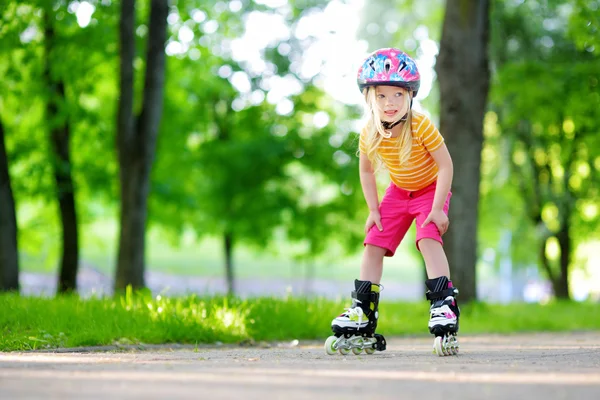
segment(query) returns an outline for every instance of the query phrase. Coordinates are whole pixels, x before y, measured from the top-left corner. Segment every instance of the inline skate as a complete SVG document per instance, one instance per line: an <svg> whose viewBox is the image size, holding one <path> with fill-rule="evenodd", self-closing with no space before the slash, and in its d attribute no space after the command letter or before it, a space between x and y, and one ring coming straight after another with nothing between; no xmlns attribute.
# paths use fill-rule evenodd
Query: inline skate
<svg viewBox="0 0 600 400"><path fill-rule="evenodd" d="M431 303L430 310L430 317L428 325L430 333L435 335L433 348L433 352L439 356L457 355L459 351L459 345L457 337L457 333L459 328L459 322L460 310L456 301L458 290L452 286L452 284L447 277L443 276L435 279L428 279L426 282L427 291L426 296Z"/></svg>
<svg viewBox="0 0 600 400"><path fill-rule="evenodd" d="M347 355L351 351L356 355L360 354L363 350L368 354L372 354L376 351L382 351L386 349L386 342L383 336L375 333L378 317L378 306L381 286L377 284L373 284L369 281L365 281L355 280L355 289L352 293L352 305L343 313L337 317L332 322L332 330L335 334L327 338L324 346L327 354L332 355L338 351L343 355Z"/></svg>

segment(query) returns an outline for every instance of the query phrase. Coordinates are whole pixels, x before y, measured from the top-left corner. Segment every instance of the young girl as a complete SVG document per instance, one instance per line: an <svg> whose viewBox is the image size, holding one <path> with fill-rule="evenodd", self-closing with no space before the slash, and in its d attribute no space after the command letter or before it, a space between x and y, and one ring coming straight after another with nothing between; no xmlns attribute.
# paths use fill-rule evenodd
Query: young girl
<svg viewBox="0 0 600 400"><path fill-rule="evenodd" d="M457 337L459 310L455 298L458 292L451 283L448 262L442 246L442 236L449 227L448 213L453 173L453 164L443 138L427 117L410 109L420 85L420 76L413 58L398 49L388 48L375 51L364 62L358 72L358 85L366 100L368 120L360 135L360 181L369 212L365 227L366 239L359 280L355 280L355 289L352 293L353 305L332 321L332 329L336 336L329 337L326 347L328 354L338 350L346 355L351 348L357 355L363 348L370 352L385 349L385 339L380 335L375 335L378 317L378 306L384 256L392 257L412 222L416 220L416 246L424 257L428 278L425 283L428 290L425 297L431 301L429 327L430 332L435 335L434 350L439 356L458 353ZM377 191L375 173L381 165L389 171L391 182L380 204Z"/></svg>

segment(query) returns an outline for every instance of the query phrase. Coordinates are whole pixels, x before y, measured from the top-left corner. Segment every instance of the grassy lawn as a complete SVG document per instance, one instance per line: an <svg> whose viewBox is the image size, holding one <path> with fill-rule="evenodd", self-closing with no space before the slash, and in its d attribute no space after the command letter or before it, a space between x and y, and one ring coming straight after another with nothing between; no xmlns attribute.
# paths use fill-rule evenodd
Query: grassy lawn
<svg viewBox="0 0 600 400"><path fill-rule="evenodd" d="M16 351L49 348L118 344L203 343L234 343L249 339L259 341L302 339L325 339L330 333L330 320L347 305L343 302L323 299L285 298L260 298L245 300L224 297L204 298L196 296L172 298L129 293L121 297L83 300L77 297L41 298L6 294L0 295L0 351ZM546 305L522 304L496 305L476 303L462 307L461 334L551 331L600 330L600 318L589 317L600 314L600 304L552 302ZM427 335L428 308L426 303L386 303L381 305L378 332L388 336L407 335Z"/></svg>

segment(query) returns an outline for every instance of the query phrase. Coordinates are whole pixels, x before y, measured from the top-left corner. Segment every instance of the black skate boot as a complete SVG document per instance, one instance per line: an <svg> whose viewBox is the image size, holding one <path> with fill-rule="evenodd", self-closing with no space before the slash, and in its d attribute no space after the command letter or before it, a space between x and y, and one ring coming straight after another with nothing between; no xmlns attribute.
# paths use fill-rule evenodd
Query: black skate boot
<svg viewBox="0 0 600 400"><path fill-rule="evenodd" d="M459 346L456 335L459 328L459 324L460 310L457 303L456 298L458 291L447 277L443 276L441 277L427 280L426 285L428 290L426 294L427 299L430 300L430 319L428 325L430 333L435 334L434 348L434 352L440 356L457 354Z"/></svg>
<svg viewBox="0 0 600 400"><path fill-rule="evenodd" d="M348 354L351 349L357 355L364 349L368 354L372 354L376 350L383 351L386 347L386 343L383 336L375 333L378 317L378 308L381 286L377 284L373 284L369 281L365 281L355 280L355 289L352 293L353 305L332 321L332 330L335 335L328 338L325 344L325 348L328 354L334 354L336 350L343 354Z"/></svg>

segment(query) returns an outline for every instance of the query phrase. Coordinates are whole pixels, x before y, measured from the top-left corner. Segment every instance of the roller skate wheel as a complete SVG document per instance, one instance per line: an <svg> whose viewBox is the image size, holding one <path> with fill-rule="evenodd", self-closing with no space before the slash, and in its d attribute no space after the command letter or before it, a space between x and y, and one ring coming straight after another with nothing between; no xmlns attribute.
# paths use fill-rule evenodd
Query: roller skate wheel
<svg viewBox="0 0 600 400"><path fill-rule="evenodd" d="M439 356L445 356L446 354L445 350L444 349L443 337L441 336L436 336L434 340L433 352Z"/></svg>
<svg viewBox="0 0 600 400"><path fill-rule="evenodd" d="M352 352L356 355L357 355L361 354L362 350L362 348L358 348L354 347L356 348L352 348Z"/></svg>
<svg viewBox="0 0 600 400"><path fill-rule="evenodd" d="M457 355L459 352L459 344L457 339L456 336L452 336L449 341L450 345L450 351L452 355Z"/></svg>
<svg viewBox="0 0 600 400"><path fill-rule="evenodd" d="M343 348L339 348L338 350L340 354L344 355L344 356L349 354L350 353L350 349Z"/></svg>
<svg viewBox="0 0 600 400"><path fill-rule="evenodd" d="M337 340L337 336L331 336L327 338L325 342L324 347L325 350L328 355L332 355L336 354L338 348L334 348L334 345Z"/></svg>
<svg viewBox="0 0 600 400"><path fill-rule="evenodd" d="M374 349L370 347L364 349L365 353L370 355L375 353L375 349Z"/></svg>

